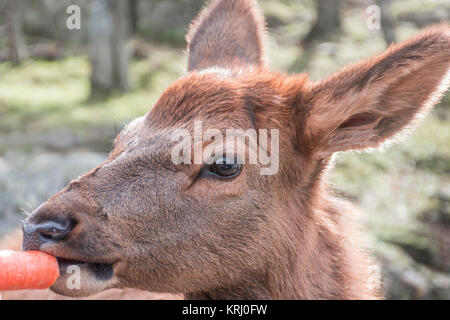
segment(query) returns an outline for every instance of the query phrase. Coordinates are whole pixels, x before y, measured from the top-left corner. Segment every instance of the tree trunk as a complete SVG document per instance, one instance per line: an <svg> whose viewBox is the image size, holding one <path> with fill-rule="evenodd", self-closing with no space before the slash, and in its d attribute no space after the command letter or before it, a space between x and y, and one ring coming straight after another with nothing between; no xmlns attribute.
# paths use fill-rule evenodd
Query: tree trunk
<svg viewBox="0 0 450 320"><path fill-rule="evenodd" d="M138 17L139 19L138 9L139 5L138 0L129 0L129 5L130 25L130 30L132 35L133 35L137 32L138 26Z"/></svg>
<svg viewBox="0 0 450 320"><path fill-rule="evenodd" d="M23 44L22 32L23 20L23 11L22 13L23 5L22 0L16 0L12 1L8 1L7 4L6 16L7 20L7 31L8 37L9 55L9 59L15 64L19 64L25 56L25 48Z"/></svg>
<svg viewBox="0 0 450 320"><path fill-rule="evenodd" d="M340 18L339 8L341 0L316 0L317 16L316 22L310 31L304 39L303 44L307 45L317 41L323 40L329 38L333 36L339 32L341 27Z"/></svg>
<svg viewBox="0 0 450 320"><path fill-rule="evenodd" d="M128 72L129 54L127 44L129 29L129 9L128 2L121 0L114 0L114 19L112 41L112 52L113 88L122 91L126 91L129 89L128 78Z"/></svg>
<svg viewBox="0 0 450 320"><path fill-rule="evenodd" d="M127 1L113 0L93 0L91 4L91 12L89 28L90 56L92 69L91 74L91 98L100 98L114 91L125 91L129 89L127 72L128 68L129 57L127 45L128 33L129 28L128 25L129 17Z"/></svg>
<svg viewBox="0 0 450 320"><path fill-rule="evenodd" d="M377 5L380 7L380 11L381 25L382 30L384 39L387 45L389 45L394 42L395 42L395 24L394 19L391 13L390 7L390 0L376 0Z"/></svg>

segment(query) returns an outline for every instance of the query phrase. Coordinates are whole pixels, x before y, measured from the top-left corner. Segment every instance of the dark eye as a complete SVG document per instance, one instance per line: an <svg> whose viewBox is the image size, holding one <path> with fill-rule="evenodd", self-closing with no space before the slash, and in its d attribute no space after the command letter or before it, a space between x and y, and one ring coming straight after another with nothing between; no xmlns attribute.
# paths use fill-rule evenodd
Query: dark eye
<svg viewBox="0 0 450 320"><path fill-rule="evenodd" d="M237 164L237 160L235 159L231 159L221 158L217 160L209 167L210 172L211 172L221 177L229 178L237 176L241 171L241 164Z"/></svg>

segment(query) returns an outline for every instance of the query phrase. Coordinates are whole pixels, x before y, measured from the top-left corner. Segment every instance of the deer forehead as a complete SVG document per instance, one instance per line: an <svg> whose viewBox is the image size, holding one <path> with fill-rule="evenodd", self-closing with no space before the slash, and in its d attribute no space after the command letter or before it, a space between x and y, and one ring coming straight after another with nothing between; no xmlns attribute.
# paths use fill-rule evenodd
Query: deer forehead
<svg viewBox="0 0 450 320"><path fill-rule="evenodd" d="M218 143L222 140L224 149L226 145L226 140L228 136L233 139L236 134L233 129L244 131L251 124L250 120L244 122L245 128L237 126L237 122L231 125L215 118L207 121L202 121L195 118L185 122L181 122L179 126L170 126L164 129L147 120L148 115L136 119L130 122L117 137L114 149L106 166L111 166L131 158L159 159L159 161L170 161L170 155L173 148L180 143L180 129L190 137L189 142L193 148L194 144L202 146L202 148L211 143ZM217 141L218 135L220 135L221 140ZM214 135L214 139L210 138ZM182 140L183 144L186 141Z"/></svg>
<svg viewBox="0 0 450 320"><path fill-rule="evenodd" d="M282 110L285 100L281 98L282 90L276 90L277 86L271 84L270 79L274 76L270 73L253 72L255 76L250 76L231 74L227 69L213 67L185 75L170 85L162 94L153 107L145 116L137 118L128 124L116 138L114 154L129 153L145 148L147 153L169 154L174 145L173 134L177 129L186 129L193 134L194 128L200 124L203 134L210 129L218 130L224 133L229 129L256 129L255 116L256 108L261 109L261 103ZM253 105L258 105L254 109Z"/></svg>
<svg viewBox="0 0 450 320"><path fill-rule="evenodd" d="M249 117L248 111L245 107L247 87L239 78L224 76L227 70L217 69L208 69L201 72L193 72L177 80L165 90L155 104L153 108L147 115L147 124L160 129L186 127L186 128L193 127L194 121L201 120L205 125L218 127L221 124L225 124L231 127L238 125L242 125L247 124Z"/></svg>

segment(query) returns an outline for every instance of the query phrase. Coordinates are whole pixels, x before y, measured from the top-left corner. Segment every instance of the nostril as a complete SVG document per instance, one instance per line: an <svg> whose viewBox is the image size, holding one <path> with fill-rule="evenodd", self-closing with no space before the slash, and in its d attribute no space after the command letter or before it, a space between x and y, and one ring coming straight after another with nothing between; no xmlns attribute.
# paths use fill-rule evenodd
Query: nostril
<svg viewBox="0 0 450 320"><path fill-rule="evenodd" d="M33 223L28 220L25 220L22 227L23 231L23 251L40 250L43 244L62 240L68 237L75 226L77 222L75 220L65 219L61 219L57 220L48 220L44 222L40 223Z"/></svg>
<svg viewBox="0 0 450 320"><path fill-rule="evenodd" d="M71 220L66 220L64 221L49 221L36 225L35 226L35 232L39 234L43 238L46 240L61 240L65 239L69 235L73 228L74 224Z"/></svg>

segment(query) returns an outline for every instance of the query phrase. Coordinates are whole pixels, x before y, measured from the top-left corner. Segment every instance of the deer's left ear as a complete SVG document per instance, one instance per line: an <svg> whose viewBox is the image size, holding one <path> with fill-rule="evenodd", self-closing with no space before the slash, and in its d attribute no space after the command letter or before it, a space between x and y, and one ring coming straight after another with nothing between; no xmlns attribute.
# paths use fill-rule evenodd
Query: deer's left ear
<svg viewBox="0 0 450 320"><path fill-rule="evenodd" d="M306 95L306 103L310 108L301 129L305 141L310 143L308 148L320 153L330 153L352 149L360 149L376 147L406 128L438 101L449 85L450 55L450 26L445 24L432 27L406 42L390 47L385 53L349 67L312 86Z"/></svg>
<svg viewBox="0 0 450 320"><path fill-rule="evenodd" d="M265 25L264 18L257 9L255 0L216 0L206 7L192 23L187 34L186 39L188 43L188 71L199 70L216 66L226 68L244 68L250 66L260 66L264 63L263 50L263 45L265 33Z"/></svg>

